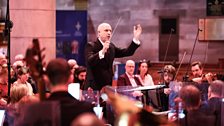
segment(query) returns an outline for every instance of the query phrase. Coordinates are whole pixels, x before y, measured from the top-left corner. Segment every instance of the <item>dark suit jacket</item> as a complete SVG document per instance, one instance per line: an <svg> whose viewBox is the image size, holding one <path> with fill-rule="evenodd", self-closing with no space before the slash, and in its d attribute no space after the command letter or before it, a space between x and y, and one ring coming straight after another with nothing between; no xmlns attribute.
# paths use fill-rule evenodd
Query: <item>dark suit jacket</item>
<svg viewBox="0 0 224 126"><path fill-rule="evenodd" d="M216 98L214 97L208 100L208 105L209 109L206 109L211 113L209 114L215 115L216 119L216 126L221 126L221 120L222 108L221 110L222 106L222 98Z"/></svg>
<svg viewBox="0 0 224 126"><path fill-rule="evenodd" d="M118 77L117 83L117 86L132 86L132 85L126 73L121 75ZM142 85L139 79L137 78L139 77L134 77L135 81L138 86L142 86Z"/></svg>
<svg viewBox="0 0 224 126"><path fill-rule="evenodd" d="M70 126L70 123L75 119L73 118L79 117L77 116L86 112L94 113L93 109L93 105L89 103L81 101L79 101L73 97L68 93L63 91L60 92L56 92L52 93L48 99L46 100L53 101L58 101L60 102L61 116L61 126Z"/></svg>
<svg viewBox="0 0 224 126"><path fill-rule="evenodd" d="M113 73L112 67L114 59L114 58L118 58L122 57L129 56L133 55L135 51L139 46L133 42L126 48L122 49L117 47L112 43L111 42L109 48L105 54L103 59L100 59L99 56L99 52L103 47L103 46L97 38L97 41L95 42L91 42L87 43L85 51L85 57L87 68L87 76L85 84L84 89L86 89L89 87L93 88L95 90L100 90L106 85L112 85L112 81Z"/></svg>

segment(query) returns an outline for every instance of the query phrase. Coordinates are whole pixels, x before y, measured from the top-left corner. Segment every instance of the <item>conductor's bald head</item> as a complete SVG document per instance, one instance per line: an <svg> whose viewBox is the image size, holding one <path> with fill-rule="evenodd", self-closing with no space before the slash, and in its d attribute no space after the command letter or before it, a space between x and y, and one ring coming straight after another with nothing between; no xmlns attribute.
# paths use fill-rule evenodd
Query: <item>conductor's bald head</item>
<svg viewBox="0 0 224 126"><path fill-rule="evenodd" d="M101 23L98 27L97 31L98 33L98 37L102 42L109 41L110 41L112 34L112 29L110 25L111 24L105 23Z"/></svg>

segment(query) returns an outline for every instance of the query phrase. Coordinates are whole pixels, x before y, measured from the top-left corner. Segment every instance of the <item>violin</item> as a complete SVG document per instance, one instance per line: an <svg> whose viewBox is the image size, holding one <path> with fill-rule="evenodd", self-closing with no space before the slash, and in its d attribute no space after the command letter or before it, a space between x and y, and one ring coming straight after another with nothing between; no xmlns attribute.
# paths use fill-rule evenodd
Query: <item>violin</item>
<svg viewBox="0 0 224 126"><path fill-rule="evenodd" d="M215 80L217 80L217 74L214 74L210 72L209 73L203 74L201 77L193 78L192 81L198 83L206 82L206 80L209 84L210 83Z"/></svg>

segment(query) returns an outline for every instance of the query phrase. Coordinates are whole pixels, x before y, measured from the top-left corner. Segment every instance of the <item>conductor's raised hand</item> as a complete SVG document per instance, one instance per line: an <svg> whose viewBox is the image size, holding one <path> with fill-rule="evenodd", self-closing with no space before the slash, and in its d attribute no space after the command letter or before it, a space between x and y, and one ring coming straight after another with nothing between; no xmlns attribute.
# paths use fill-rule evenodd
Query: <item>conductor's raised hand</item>
<svg viewBox="0 0 224 126"><path fill-rule="evenodd" d="M105 41L103 45L102 53L105 54L107 51L109 47L110 43L110 41Z"/></svg>
<svg viewBox="0 0 224 126"><path fill-rule="evenodd" d="M142 33L142 28L140 24L136 25L135 24L133 31L134 35L134 39L138 41L139 41L141 33Z"/></svg>

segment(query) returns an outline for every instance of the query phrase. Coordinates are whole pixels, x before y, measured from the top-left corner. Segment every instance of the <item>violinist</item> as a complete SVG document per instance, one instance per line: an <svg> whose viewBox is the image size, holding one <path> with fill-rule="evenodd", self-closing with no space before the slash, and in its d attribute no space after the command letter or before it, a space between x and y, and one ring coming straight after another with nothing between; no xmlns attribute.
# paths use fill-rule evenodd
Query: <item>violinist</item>
<svg viewBox="0 0 224 126"><path fill-rule="evenodd" d="M203 70L202 65L200 61L194 61L196 62L192 62L191 66L192 76L193 74L192 82L196 82L194 83L196 87L200 90L201 94L201 100L203 101L207 101L208 97L207 92L208 94L208 91L209 83L213 80L209 78L212 78L207 74L208 75L203 75Z"/></svg>
<svg viewBox="0 0 224 126"><path fill-rule="evenodd" d="M211 73L203 74L203 70L202 65L200 61L196 61L191 64L191 69L193 77L192 81L194 82L201 83L204 81L208 81L206 82L211 83L213 80L213 74Z"/></svg>
<svg viewBox="0 0 224 126"><path fill-rule="evenodd" d="M175 67L174 67L171 65L167 65L165 66L164 66L162 75L163 81L163 85L164 83L165 87L162 91L162 92L160 91L159 95L160 93L160 95L162 111L167 111L169 108L169 97L171 90L169 87L171 81L174 81L174 76L175 78L176 71Z"/></svg>

